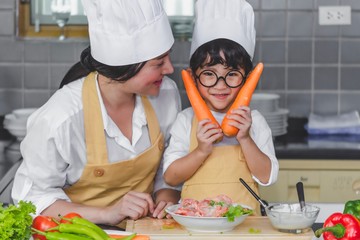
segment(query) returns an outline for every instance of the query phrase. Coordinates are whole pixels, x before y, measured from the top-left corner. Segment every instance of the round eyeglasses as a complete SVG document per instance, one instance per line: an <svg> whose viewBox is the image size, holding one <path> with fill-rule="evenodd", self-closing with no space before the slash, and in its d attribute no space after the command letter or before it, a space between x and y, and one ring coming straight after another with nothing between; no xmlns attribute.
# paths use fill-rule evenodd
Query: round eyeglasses
<svg viewBox="0 0 360 240"><path fill-rule="evenodd" d="M245 77L244 76L240 71L236 70L232 70L227 73L224 77L222 76L219 77L214 71L210 70L204 70L197 76L196 74L195 77L200 80L199 81L202 86L207 87L212 87L216 85L220 79L223 79L226 85L231 88L236 88L242 85L244 82Z"/></svg>

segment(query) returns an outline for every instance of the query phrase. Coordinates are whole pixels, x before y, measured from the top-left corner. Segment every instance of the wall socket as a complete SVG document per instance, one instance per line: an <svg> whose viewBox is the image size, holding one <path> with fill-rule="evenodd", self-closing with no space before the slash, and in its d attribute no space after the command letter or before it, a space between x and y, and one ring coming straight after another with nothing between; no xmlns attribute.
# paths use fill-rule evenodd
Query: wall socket
<svg viewBox="0 0 360 240"><path fill-rule="evenodd" d="M319 6L319 24L322 25L350 25L351 23L351 7L349 6Z"/></svg>

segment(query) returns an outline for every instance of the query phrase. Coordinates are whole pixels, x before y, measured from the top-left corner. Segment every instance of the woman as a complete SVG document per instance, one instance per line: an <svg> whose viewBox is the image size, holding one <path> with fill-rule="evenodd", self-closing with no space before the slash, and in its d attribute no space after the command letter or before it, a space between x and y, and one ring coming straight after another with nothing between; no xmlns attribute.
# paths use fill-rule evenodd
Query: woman
<svg viewBox="0 0 360 240"><path fill-rule="evenodd" d="M169 51L174 41L168 20L161 4L161 0L115 0L111 1L93 0L84 0L83 5L88 17L90 42L90 48L84 50L81 57L81 64L86 70L81 73L90 73L74 81L65 79L66 84L51 97L47 103L38 110L29 118L26 136L21 145L21 152L24 160L16 175L12 195L14 201L25 200L31 201L36 205L38 214L56 217L71 212L76 212L95 223L115 225L127 218L136 219L149 215L160 218L164 217L164 208L178 201L179 192L166 185L162 179L162 171L159 167L164 146L169 136L167 132L181 107L179 94L175 83L164 76L174 71L169 56ZM73 75L74 67L68 76Z"/></svg>

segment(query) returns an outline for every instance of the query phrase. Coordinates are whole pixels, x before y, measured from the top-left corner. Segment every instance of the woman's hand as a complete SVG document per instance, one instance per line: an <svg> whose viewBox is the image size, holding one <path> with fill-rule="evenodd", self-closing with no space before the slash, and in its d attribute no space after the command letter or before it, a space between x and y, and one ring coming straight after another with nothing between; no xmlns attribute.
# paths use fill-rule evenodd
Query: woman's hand
<svg viewBox="0 0 360 240"><path fill-rule="evenodd" d="M108 222L112 225L116 225L127 217L134 220L147 216L149 213L153 213L155 205L152 198L150 194L132 191L130 191L121 198L118 202L111 206L107 207L103 213L103 218L107 218Z"/></svg>
<svg viewBox="0 0 360 240"><path fill-rule="evenodd" d="M218 125L214 124L208 119L204 119L198 123L198 127L196 135L198 141L198 145L197 149L202 153L207 156L208 155L212 152L213 148L213 143L217 140L221 138L222 138L223 134L221 129Z"/></svg>
<svg viewBox="0 0 360 240"><path fill-rule="evenodd" d="M245 106L240 106L239 108L232 110L231 114L227 117L232 120L229 124L239 129L239 130L236 136L237 140L240 142L245 139L247 139L250 137L249 133L252 122L251 111L249 107Z"/></svg>
<svg viewBox="0 0 360 240"><path fill-rule="evenodd" d="M155 208L154 213L153 211L152 217L160 219L167 217L165 218L171 218L171 215L166 213L165 209L173 204L172 202L160 201Z"/></svg>
<svg viewBox="0 0 360 240"><path fill-rule="evenodd" d="M173 189L168 189L164 188L159 190L155 193L156 201L156 206L154 211L152 215L152 217L161 219L165 217L167 218L171 218L171 215L166 213L165 210L168 207L179 201L181 192Z"/></svg>

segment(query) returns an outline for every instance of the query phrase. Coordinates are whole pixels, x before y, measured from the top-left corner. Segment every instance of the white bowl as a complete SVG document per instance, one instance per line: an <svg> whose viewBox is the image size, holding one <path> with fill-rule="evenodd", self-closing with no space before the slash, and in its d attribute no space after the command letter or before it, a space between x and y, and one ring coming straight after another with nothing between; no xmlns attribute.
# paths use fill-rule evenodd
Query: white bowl
<svg viewBox="0 0 360 240"><path fill-rule="evenodd" d="M292 204L284 203L280 203L278 204L274 204L269 206L265 209L268 217L273 227L277 229L282 232L301 233L309 230L316 220L320 210L320 208L314 205L306 204L304 209L302 211L299 203L290 203Z"/></svg>
<svg viewBox="0 0 360 240"><path fill-rule="evenodd" d="M262 113L273 112L278 110L279 106L279 102L280 96L276 94L264 93L254 93L251 99L250 106L253 109L255 109L261 112Z"/></svg>
<svg viewBox="0 0 360 240"><path fill-rule="evenodd" d="M180 204L176 204L178 205L173 205L167 208L166 207L166 212L170 214L176 222L185 227L188 231L197 232L223 232L230 231L243 222L249 214L242 215L238 217L237 216L233 222L228 221L227 217L203 217L187 216L175 214L176 210L179 208ZM251 209L250 207L240 204L242 207Z"/></svg>
<svg viewBox="0 0 360 240"><path fill-rule="evenodd" d="M19 118L15 118L17 117L13 114L7 114L5 116L3 124L5 128L9 128L7 127L14 128L26 128L27 119Z"/></svg>
<svg viewBox="0 0 360 240"><path fill-rule="evenodd" d="M17 137L18 140L22 140L25 137L26 133L26 128L19 128L8 126L4 128L7 129L10 133L12 135L16 137Z"/></svg>
<svg viewBox="0 0 360 240"><path fill-rule="evenodd" d="M38 109L36 108L22 108L20 109L16 109L11 112L15 115L15 117L20 119L21 118L26 119L36 110Z"/></svg>

